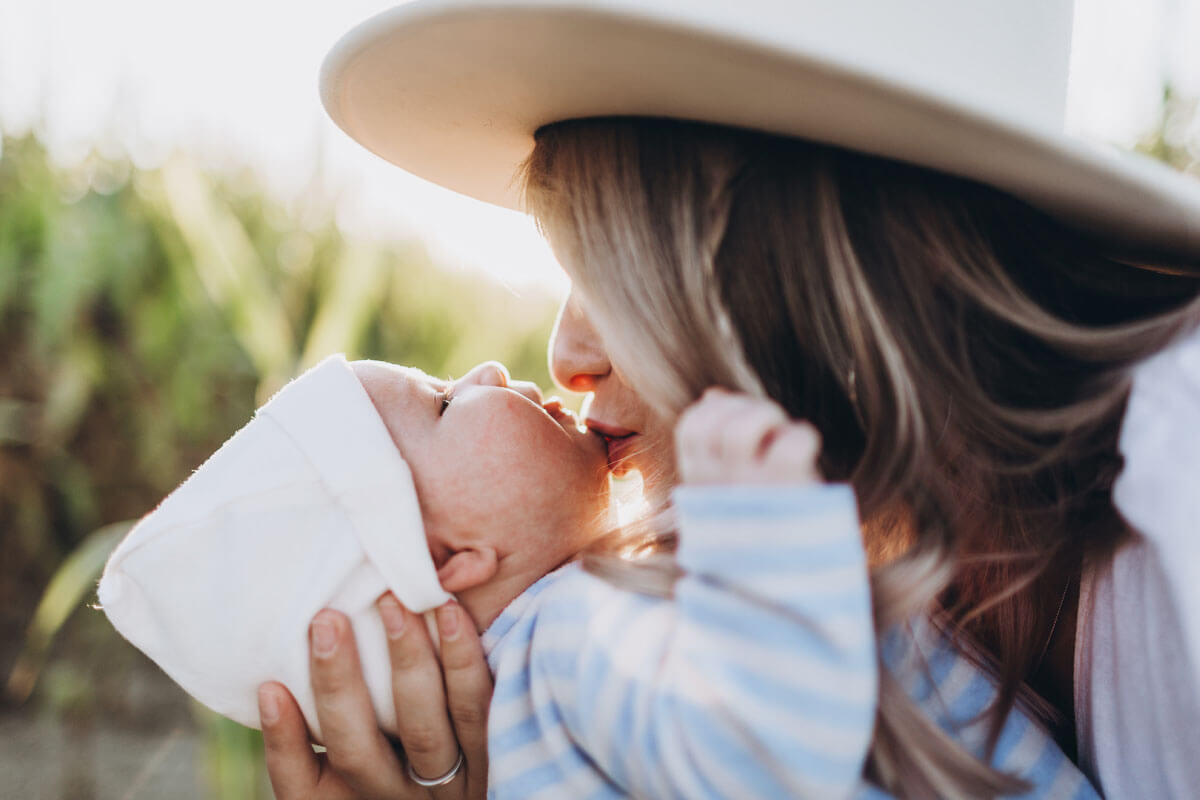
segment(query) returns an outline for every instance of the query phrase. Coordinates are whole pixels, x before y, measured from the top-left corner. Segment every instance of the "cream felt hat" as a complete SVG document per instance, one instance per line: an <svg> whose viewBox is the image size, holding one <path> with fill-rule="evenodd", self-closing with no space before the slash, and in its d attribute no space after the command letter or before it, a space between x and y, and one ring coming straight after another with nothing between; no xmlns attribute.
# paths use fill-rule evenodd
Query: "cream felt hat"
<svg viewBox="0 0 1200 800"><path fill-rule="evenodd" d="M518 210L522 204L513 172L532 149L534 132L542 125L567 119L614 115L644 115L706 121L794 135L925 166L996 186L1069 223L1110 239L1114 251L1194 269L1200 262L1200 183L1146 158L1087 143L1064 135L1065 94L1073 16L1072 0L594 0L415 0L375 16L342 36L325 59L320 82L322 101L334 121L356 141L403 169L469 196Z"/></svg>

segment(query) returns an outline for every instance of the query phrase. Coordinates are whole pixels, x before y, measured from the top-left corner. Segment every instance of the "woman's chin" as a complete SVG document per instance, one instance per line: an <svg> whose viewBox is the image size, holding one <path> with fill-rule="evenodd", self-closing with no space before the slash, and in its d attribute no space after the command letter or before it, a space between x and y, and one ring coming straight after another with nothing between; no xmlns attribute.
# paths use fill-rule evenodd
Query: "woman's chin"
<svg viewBox="0 0 1200 800"><path fill-rule="evenodd" d="M614 477L623 477L632 471L637 469L635 456L639 453L642 436L636 433L632 433L621 437L605 436L601 437L606 446L608 466Z"/></svg>

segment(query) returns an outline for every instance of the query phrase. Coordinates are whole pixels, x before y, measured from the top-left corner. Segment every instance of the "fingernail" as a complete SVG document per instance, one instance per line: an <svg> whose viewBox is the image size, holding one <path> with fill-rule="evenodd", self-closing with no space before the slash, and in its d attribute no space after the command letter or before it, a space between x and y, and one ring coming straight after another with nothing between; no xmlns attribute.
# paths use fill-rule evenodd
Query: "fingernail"
<svg viewBox="0 0 1200 800"><path fill-rule="evenodd" d="M449 602L438 608L437 615L439 634L442 639L451 641L457 638L459 631L459 619L457 606L454 602Z"/></svg>
<svg viewBox="0 0 1200 800"><path fill-rule="evenodd" d="M263 685L258 690L258 701L260 713L260 721L264 726L275 724L279 718L279 709L278 704L273 692Z"/></svg>
<svg viewBox="0 0 1200 800"><path fill-rule="evenodd" d="M401 637L405 628L405 615L398 602L394 596L389 593L382 596L378 602L378 608L387 636L393 640Z"/></svg>
<svg viewBox="0 0 1200 800"><path fill-rule="evenodd" d="M336 633L332 621L323 615L318 615L311 625L311 642L314 655L324 658L332 656L336 649Z"/></svg>

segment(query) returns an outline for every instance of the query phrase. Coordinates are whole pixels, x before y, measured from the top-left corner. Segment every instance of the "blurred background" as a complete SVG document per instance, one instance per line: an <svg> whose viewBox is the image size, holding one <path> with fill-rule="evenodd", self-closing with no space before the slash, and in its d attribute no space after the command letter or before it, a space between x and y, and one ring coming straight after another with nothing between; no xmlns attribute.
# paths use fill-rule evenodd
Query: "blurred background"
<svg viewBox="0 0 1200 800"><path fill-rule="evenodd" d="M402 173L353 145L323 115L315 91L321 56L342 31L391 3L347 0L304 8L277 0L210 0L203 5L132 0L0 0L0 798L269 798L258 734L212 715L189 700L142 655L116 636L94 604L94 584L107 553L125 531L230 435L284 381L330 352L415 364L434 375L452 376L489 357L549 389L544 348L566 280L527 219L455 195ZM1200 176L1200 0L1079 0L1068 117L1072 131L1119 147L1136 148Z"/></svg>

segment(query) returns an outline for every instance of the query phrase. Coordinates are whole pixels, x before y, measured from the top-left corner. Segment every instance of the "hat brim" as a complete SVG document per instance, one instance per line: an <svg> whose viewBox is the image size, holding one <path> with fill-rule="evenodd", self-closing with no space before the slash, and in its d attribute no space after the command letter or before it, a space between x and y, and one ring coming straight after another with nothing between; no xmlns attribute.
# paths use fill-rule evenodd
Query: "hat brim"
<svg viewBox="0 0 1200 800"><path fill-rule="evenodd" d="M417 2L391 9L359 25L338 41L323 63L320 86L323 103L335 123L370 151L418 176L485 202L522 210L517 170L533 147L535 130L557 120L637 114L718 123L807 138L919 165L995 186L1072 225L1100 235L1122 254L1190 272L1200 270L1200 183L1149 158L1027 127L840 64L776 49L748 40L623 11L519 5Z"/></svg>

